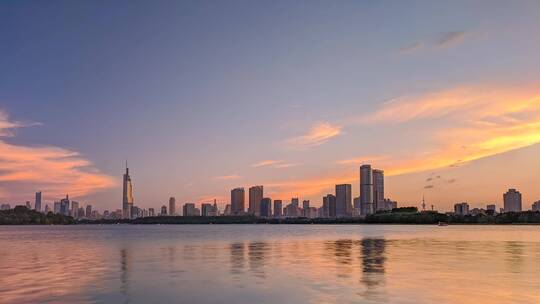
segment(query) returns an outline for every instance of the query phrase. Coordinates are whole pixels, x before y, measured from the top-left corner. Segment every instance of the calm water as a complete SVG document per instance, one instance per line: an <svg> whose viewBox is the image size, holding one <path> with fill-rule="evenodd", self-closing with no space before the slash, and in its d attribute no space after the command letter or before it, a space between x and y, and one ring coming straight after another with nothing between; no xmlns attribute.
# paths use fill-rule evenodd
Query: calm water
<svg viewBox="0 0 540 304"><path fill-rule="evenodd" d="M0 303L502 303L540 303L540 226L413 226L351 225L345 226L305 225L242 225L132 226L92 226L0 227Z"/></svg>

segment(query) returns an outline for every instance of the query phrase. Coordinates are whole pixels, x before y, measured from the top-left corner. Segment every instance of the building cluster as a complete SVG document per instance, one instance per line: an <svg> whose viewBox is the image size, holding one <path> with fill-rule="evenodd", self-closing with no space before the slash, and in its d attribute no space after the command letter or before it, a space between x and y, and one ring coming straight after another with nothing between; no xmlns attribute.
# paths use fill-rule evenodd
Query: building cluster
<svg viewBox="0 0 540 304"><path fill-rule="evenodd" d="M385 197L384 186L384 174L382 170L374 169L369 165L361 165L359 172L359 182L360 196L352 199L352 184L341 184L335 185L335 191L322 197L322 204L318 207L313 206L309 200L303 200L301 204L299 197L293 197L286 206L283 200L265 197L263 184L249 187L247 197L248 206L246 206L246 193L243 187L232 189L230 193L230 203L226 204L224 210L220 211L216 201L203 203L199 207L194 203L185 203L178 209L175 197L170 197L168 203L163 205L157 212L154 208L142 209L134 205L133 186L127 165L123 180L123 192L122 209L111 211L105 210L102 214L92 209L92 205L83 205L66 197L54 202L50 208L47 203L42 209L42 192L36 192L34 206L28 200L25 205L27 208L46 213L51 212L71 216L77 219L131 219L143 217L164 216L232 216L251 215L264 218L294 218L298 217L313 218L342 218L361 217L381 211L391 210L397 207L397 203ZM454 211L449 213L460 215L472 215L487 214L491 215L506 212L519 212L523 210L521 193L515 189L509 189L503 196L504 207L497 210L495 204L487 204L486 209L480 208L471 208L467 202L458 203L454 205ZM540 211L540 200L532 204L532 211ZM10 204L0 204L0 210L12 209ZM424 201L422 205L424 211L426 206Z"/></svg>
<svg viewBox="0 0 540 304"><path fill-rule="evenodd" d="M183 205L182 214L176 213L176 205L174 197L170 197L168 209L166 204L162 206L160 215L209 216L230 216L251 215L266 218L292 218L296 217L317 218L344 218L365 216L379 211L397 208L397 202L384 198L384 174L383 170L372 169L370 165L362 165L360 169L360 196L352 199L352 184L340 184L335 186L335 192L324 196L320 207L312 206L309 200L303 200L301 205L299 198L293 197L287 205L280 199L265 197L263 184L250 187L247 194L248 203L246 207L246 192L243 187L232 189L230 195L230 203L226 205L224 210L220 214L215 199L213 203L202 203L200 209L196 207L194 203L187 203ZM124 184L129 183L124 176Z"/></svg>
<svg viewBox="0 0 540 304"><path fill-rule="evenodd" d="M477 215L482 214L493 215L498 213L513 212L520 212L524 211L522 205L522 194L515 189L510 189L505 193L503 195L503 207L497 211L495 204L487 204L486 209L480 208L476 208L470 209L469 204L466 202L458 203L454 205L454 210L453 214L460 215ZM533 211L540 211L540 201L537 201L532 204L531 209Z"/></svg>
<svg viewBox="0 0 540 304"><path fill-rule="evenodd" d="M92 219L110 218L112 219L117 218L121 218L122 214L121 210L117 210L113 212L106 210L101 215L97 210L93 210L92 205L88 204L84 206L77 201L71 200L67 194L66 197L54 202L50 206L46 203L43 208L42 199L42 192L40 191L35 193L35 199L33 207L30 201L26 201L24 206L29 209L44 213L48 213L51 212L55 214L60 214L73 217L76 219ZM11 204L2 204L0 207L1 210L6 210L11 209Z"/></svg>

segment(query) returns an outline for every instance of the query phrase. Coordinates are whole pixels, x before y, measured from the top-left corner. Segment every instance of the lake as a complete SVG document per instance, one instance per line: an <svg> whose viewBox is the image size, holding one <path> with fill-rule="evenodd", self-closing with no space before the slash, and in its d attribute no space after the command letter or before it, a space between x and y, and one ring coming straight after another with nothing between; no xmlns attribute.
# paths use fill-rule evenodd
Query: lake
<svg viewBox="0 0 540 304"><path fill-rule="evenodd" d="M446 227L402 225L121 225L79 225L75 226L0 226L0 303L283 303L540 303L540 226L450 226Z"/></svg>

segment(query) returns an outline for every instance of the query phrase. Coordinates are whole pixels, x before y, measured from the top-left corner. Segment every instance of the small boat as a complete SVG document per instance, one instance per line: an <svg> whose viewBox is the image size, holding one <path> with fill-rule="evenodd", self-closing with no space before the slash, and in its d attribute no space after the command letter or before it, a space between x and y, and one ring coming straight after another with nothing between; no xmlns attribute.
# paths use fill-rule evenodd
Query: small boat
<svg viewBox="0 0 540 304"><path fill-rule="evenodd" d="M448 223L439 221L438 224L438 226L448 226Z"/></svg>

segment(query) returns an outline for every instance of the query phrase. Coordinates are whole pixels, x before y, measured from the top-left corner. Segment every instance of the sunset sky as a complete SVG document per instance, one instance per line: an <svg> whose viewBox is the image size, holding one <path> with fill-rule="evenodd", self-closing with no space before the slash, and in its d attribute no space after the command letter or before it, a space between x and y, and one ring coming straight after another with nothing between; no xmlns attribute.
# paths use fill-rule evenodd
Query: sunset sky
<svg viewBox="0 0 540 304"><path fill-rule="evenodd" d="M311 200L313 205L320 206L324 194L333 192L335 183L352 183L353 195L358 196L358 167L365 162L386 171L386 196L404 205L420 205L423 196L439 210L448 210L457 202L467 201L474 208L493 202L502 208L502 194L509 188L517 188L523 195L525 209L540 198L540 1L494 1L19 1L0 1L0 203L31 202L35 191L42 190L46 203L66 195L101 209L121 209L121 183L126 159L131 169L136 206L158 208L174 195L179 203L210 201L228 203L231 188L263 184L266 196L288 202L292 196Z"/></svg>

